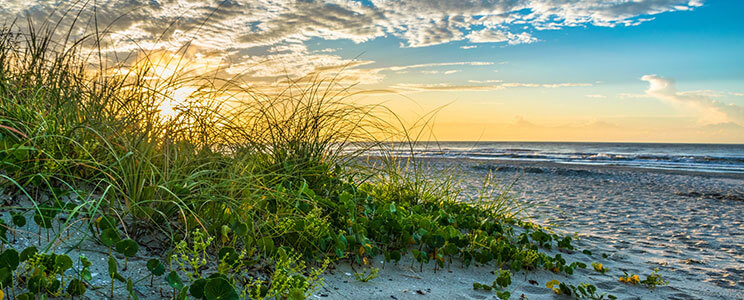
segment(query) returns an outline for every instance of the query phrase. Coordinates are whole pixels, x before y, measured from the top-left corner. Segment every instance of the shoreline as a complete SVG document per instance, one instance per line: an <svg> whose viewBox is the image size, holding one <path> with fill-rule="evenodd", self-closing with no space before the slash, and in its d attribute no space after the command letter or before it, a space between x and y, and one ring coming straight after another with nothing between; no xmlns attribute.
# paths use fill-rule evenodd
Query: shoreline
<svg viewBox="0 0 744 300"><path fill-rule="evenodd" d="M744 180L744 173L726 172L708 172L678 169L667 169L644 167L636 167L606 164L567 163L548 161L505 159L479 159L455 157L415 157L417 161L428 162L435 161L452 161L485 165L492 164L520 166L536 166L550 168L561 168L591 170L618 171L632 172L653 173L676 175L682 175L719 178L740 179ZM370 155L365 157L371 159L378 159L381 157ZM400 157L401 160L407 157Z"/></svg>

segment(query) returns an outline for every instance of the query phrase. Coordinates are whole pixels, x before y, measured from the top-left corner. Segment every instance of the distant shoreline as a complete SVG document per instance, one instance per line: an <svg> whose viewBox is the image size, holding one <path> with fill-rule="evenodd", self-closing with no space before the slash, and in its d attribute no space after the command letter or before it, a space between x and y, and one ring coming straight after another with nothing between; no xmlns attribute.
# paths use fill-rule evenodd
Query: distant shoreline
<svg viewBox="0 0 744 300"><path fill-rule="evenodd" d="M513 160L505 159L477 159L461 157L415 157L419 161L454 161L467 162L472 164L491 165L535 166L550 168L579 169L586 170L604 170L634 172L655 173L679 175L700 176L710 178L719 178L744 179L744 173L722 172L707 172L677 169L666 169L639 167L622 166L605 164L606 165L594 164L566 163L543 161ZM372 155L366 155L367 158L380 158L380 156Z"/></svg>

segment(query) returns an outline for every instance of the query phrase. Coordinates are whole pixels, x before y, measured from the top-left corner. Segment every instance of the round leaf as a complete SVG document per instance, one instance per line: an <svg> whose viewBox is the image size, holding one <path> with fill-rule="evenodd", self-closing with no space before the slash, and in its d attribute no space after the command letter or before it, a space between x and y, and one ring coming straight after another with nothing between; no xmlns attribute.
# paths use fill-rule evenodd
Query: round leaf
<svg viewBox="0 0 744 300"><path fill-rule="evenodd" d="M33 219L36 224L43 228L47 229L52 227L51 220L52 219L47 216L43 214L38 214L38 213L34 215Z"/></svg>
<svg viewBox="0 0 744 300"><path fill-rule="evenodd" d="M135 256L137 252L139 247L137 243L134 240L130 239L125 239L116 243L116 246L115 250L120 253L126 256L127 257L131 257Z"/></svg>
<svg viewBox="0 0 744 300"><path fill-rule="evenodd" d="M20 214L16 214L12 216L12 223L17 227L21 227L25 226L26 222L26 218L22 215Z"/></svg>
<svg viewBox="0 0 744 300"><path fill-rule="evenodd" d="M32 246L25 248L21 253L19 257L20 261L23 262L34 256L38 251L36 247Z"/></svg>
<svg viewBox="0 0 744 300"><path fill-rule="evenodd" d="M165 269L164 265L160 262L160 260L154 258L149 260L148 261L146 265L147 269L154 275L156 276L160 276L164 274L165 270Z"/></svg>
<svg viewBox="0 0 744 300"><path fill-rule="evenodd" d="M95 222L96 226L102 231L110 228L114 228L115 229L118 223L117 224L117 219L107 216L102 216L95 220Z"/></svg>
<svg viewBox="0 0 744 300"><path fill-rule="evenodd" d="M57 256L56 256L54 265L55 269L59 272L63 272L73 267L73 262L71 258L69 256L65 255L59 255Z"/></svg>
<svg viewBox="0 0 744 300"><path fill-rule="evenodd" d="M238 294L230 283L223 277L217 277L207 280L204 289L204 298L208 300L235 300L239 299Z"/></svg>
<svg viewBox="0 0 744 300"><path fill-rule="evenodd" d="M5 267L12 271L13 271L18 267L19 263L19 253L14 249L7 249L1 254L0 255L0 268Z"/></svg>
<svg viewBox="0 0 744 300"><path fill-rule="evenodd" d="M233 265L239 257L237 253L234 248L230 247L224 247L219 250L218 255L219 259L224 262L228 265Z"/></svg>
<svg viewBox="0 0 744 300"><path fill-rule="evenodd" d="M193 297L197 298L198 299L203 299L204 297L204 290L207 280L202 278L197 280L193 282L189 289L189 291Z"/></svg>
<svg viewBox="0 0 744 300"><path fill-rule="evenodd" d="M102 242L105 246L109 247L113 246L121 240L121 238L117 229L115 228L108 228L104 230L103 230L100 237Z"/></svg>
<svg viewBox="0 0 744 300"><path fill-rule="evenodd" d="M183 282L181 280L178 275L175 271L172 271L167 275L166 279L169 285L173 288L177 290L181 290L184 286Z"/></svg>

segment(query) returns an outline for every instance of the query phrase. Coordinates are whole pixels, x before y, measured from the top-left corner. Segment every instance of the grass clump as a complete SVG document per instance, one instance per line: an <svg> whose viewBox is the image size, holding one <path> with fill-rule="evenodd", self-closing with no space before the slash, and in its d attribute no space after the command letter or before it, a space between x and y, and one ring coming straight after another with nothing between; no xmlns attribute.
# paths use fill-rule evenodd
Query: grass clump
<svg viewBox="0 0 744 300"><path fill-rule="evenodd" d="M2 226L2 243L10 245L5 233L25 225L15 211L28 212L38 226L38 252L8 267L3 276L22 270L29 275L3 284L4 289L31 297L60 296L78 297L91 290L90 261L82 257L73 277L66 262L57 269L54 248L71 240L70 229L102 245L108 252L109 285L98 296L116 297L115 291L124 290L127 297L136 298L135 286L143 280L159 278L171 288L173 300L189 296L201 299L271 298L292 299L306 298L323 284L320 276L332 261L343 260L375 271L369 260L378 255L395 264L408 254L420 269L432 261L435 271L452 265L493 264L502 271L492 287L499 289L499 297L508 298L512 272L539 268L570 274L584 263L567 263L560 254L550 255L545 251L555 248L572 251L571 239L553 234L539 226L519 219L520 205L488 175L480 195L463 202L452 177L434 179L414 157L402 158L390 155L376 137L396 135L396 130L384 118L384 107L358 105L346 98L354 94L338 84L338 80L313 77L290 81L284 91L262 94L239 81L192 73L182 61L186 48L167 55L143 51L132 59L111 63L97 46L103 37L97 33L58 43L59 36L70 37L74 27L60 34L54 24L24 26L6 25L0 31L0 184L11 197L6 206L12 208L14 228ZM129 259L141 253L140 246L169 253L164 264L157 258L146 263L150 274L143 278L125 278ZM365 164L362 154L373 146L383 150L382 155ZM177 70L172 75L159 73L163 66ZM409 130L399 134L413 144ZM141 246L140 240L156 241ZM364 275L363 282L376 275Z"/></svg>

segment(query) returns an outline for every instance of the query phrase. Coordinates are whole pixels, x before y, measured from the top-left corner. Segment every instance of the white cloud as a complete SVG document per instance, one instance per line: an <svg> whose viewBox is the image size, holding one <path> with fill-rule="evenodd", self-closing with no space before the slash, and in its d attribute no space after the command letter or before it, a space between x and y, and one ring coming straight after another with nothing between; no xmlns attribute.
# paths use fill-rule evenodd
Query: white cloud
<svg viewBox="0 0 744 300"><path fill-rule="evenodd" d="M88 24L93 21L94 4L99 27L108 27L103 46L113 48L121 57L124 52L157 49L176 50L186 44L191 45L191 54L200 53L230 65L231 70L238 70L237 66L270 65L257 67L247 72L260 76L276 76L286 70L300 66L296 74L347 64L352 60L333 54L331 50L308 51L306 43L312 40L347 40L360 43L383 37L398 37L404 47L421 47L466 40L475 43L525 44L539 41L539 31L578 26L632 26L653 19L653 15L666 12L689 10L702 5L703 0L614 0L610 1L540 0L413 0L404 1L372 0L365 3L352 0L305 1L283 0L222 1L176 0L108 0L67 2L55 0L5 0L0 7L0 22L9 23L15 19L31 18L37 22L47 20L54 22L68 10L76 13L81 10L77 24ZM91 26L81 26L72 34L79 36L90 34ZM68 16L62 29L74 19ZM379 75L380 69L365 72ZM471 50L475 45L461 47ZM18 30L25 30L19 24Z"/></svg>
<svg viewBox="0 0 744 300"><path fill-rule="evenodd" d="M474 31L467 35L468 41L475 43L489 43L508 42L508 44L513 45L527 43L532 43L537 41L537 39L526 32L522 32L517 34L509 32L505 32L500 30L490 29L486 28L478 31Z"/></svg>
<svg viewBox="0 0 744 300"><path fill-rule="evenodd" d="M528 83L503 83L497 80L487 81L478 81L470 80L469 83L495 83L488 85L455 85L443 83L433 84L419 84L403 83L392 86L392 88L410 91L490 91L501 90L509 88L555 88L566 87L587 86L591 86L591 84L583 83L552 83L548 84Z"/></svg>
<svg viewBox="0 0 744 300"><path fill-rule="evenodd" d="M709 91L695 91L679 92L677 91L673 80L661 77L657 75L645 75L640 78L648 82L649 86L645 93L649 96L666 102L697 115L699 119L702 123L710 124L725 123L732 122L740 125L744 124L744 107L732 104L723 103L712 99Z"/></svg>
<svg viewBox="0 0 744 300"><path fill-rule="evenodd" d="M500 83L504 81L502 80L468 80L469 83L476 83L480 84L489 83Z"/></svg>
<svg viewBox="0 0 744 300"><path fill-rule="evenodd" d="M477 48L479 46L473 45L466 45L468 46L463 46L459 47L462 49L466 49L465 50Z"/></svg>
<svg viewBox="0 0 744 300"><path fill-rule="evenodd" d="M606 98L606 96L605 95L597 94L589 94L585 95L585 97L592 98Z"/></svg>
<svg viewBox="0 0 744 300"><path fill-rule="evenodd" d="M429 75L438 74L442 74L447 75L457 73L461 71L462 70L448 70L444 71L436 70L424 70L420 72L424 74L431 74Z"/></svg>
<svg viewBox="0 0 744 300"><path fill-rule="evenodd" d="M609 1L537 0L411 0L405 1L371 0L367 5L352 0L306 1L276 0L232 1L159 0L98 0L96 13L100 25L111 25L110 33L128 32L127 36L137 42L163 37L163 42L192 40L203 46L218 49L271 45L289 40L304 41L314 37L325 39L346 39L359 43L391 34L404 40L404 45L412 47L428 46L466 39L476 43L493 42L506 42L511 44L530 43L538 40L533 35L535 30L539 30L591 25L600 26L634 25L651 20L653 15L666 12L690 10L703 5L703 0L617 0ZM38 20L45 20L50 14L58 17L71 7L74 11L83 8L80 20L91 20L93 10L91 2L77 2L67 3L54 0L6 0L0 8L0 14L7 21L28 15Z"/></svg>
<svg viewBox="0 0 744 300"><path fill-rule="evenodd" d="M447 66L461 66L465 65L476 66L486 66L494 64L491 62L471 61L473 62L453 62L437 63L417 64L411 65L395 66L380 68L381 70L400 71L409 69L422 68L427 68Z"/></svg>

